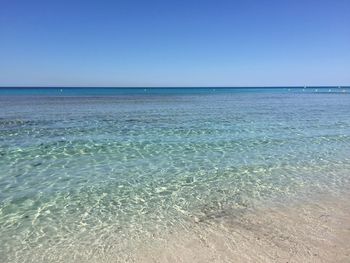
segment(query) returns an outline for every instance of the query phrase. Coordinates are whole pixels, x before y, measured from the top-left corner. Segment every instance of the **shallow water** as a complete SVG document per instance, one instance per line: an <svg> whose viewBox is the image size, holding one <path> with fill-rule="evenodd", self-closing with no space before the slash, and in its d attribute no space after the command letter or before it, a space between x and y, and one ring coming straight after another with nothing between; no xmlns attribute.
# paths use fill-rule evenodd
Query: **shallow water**
<svg viewBox="0 0 350 263"><path fill-rule="evenodd" d="M36 261L30 256L39 250L47 262L59 260L58 251L69 251L72 260L76 254L83 253L88 258L94 254L103 257L118 249L120 258L127 258L132 252L132 244L156 239L161 234L180 229L188 230L196 222L206 221L271 202L287 203L297 198L307 201L313 194L328 192L335 194L347 191L350 185L350 94L348 90L344 92L334 89L309 90L268 89L234 90L225 89L177 90L160 90L116 91L66 90L0 90L0 262Z"/></svg>

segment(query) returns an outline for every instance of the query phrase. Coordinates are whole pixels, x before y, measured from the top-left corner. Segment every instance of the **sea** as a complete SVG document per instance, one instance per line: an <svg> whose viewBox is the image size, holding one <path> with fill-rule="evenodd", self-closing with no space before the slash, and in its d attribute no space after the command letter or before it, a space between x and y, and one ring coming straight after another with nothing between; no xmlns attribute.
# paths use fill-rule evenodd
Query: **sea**
<svg viewBox="0 0 350 263"><path fill-rule="evenodd" d="M174 233L187 232L201 224L202 228L221 218L235 217L261 207L284 206L296 202L307 202L320 194L340 196L350 192L350 87L336 87L168 88L60 88L0 88L0 262L105 262L134 262L133 256L144 245L161 243Z"/></svg>

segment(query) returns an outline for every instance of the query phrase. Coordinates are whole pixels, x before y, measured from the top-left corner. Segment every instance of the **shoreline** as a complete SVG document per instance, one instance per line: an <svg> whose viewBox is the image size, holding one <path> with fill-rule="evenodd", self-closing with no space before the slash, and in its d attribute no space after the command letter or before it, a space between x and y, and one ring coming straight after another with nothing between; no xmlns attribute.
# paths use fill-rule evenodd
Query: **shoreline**
<svg viewBox="0 0 350 263"><path fill-rule="evenodd" d="M322 196L303 203L298 202L286 207L279 206L259 208L255 211L251 211L235 217L230 216L217 219L210 222L197 223L192 232L179 232L162 241L157 247L147 246L139 250L135 262L349 262L350 258L350 202L348 196Z"/></svg>
<svg viewBox="0 0 350 263"><path fill-rule="evenodd" d="M18 258L25 261L21 262L70 262L78 263L143 262L147 263L180 262L259 262L263 263L274 262L345 262L350 262L350 200L348 194L340 194L334 195L327 193L307 199L297 199L285 205L281 203L271 203L251 209L240 212L236 215L229 212L217 217L209 218L205 220L193 220L189 227L174 230L169 233L155 233L152 237L129 240L120 238L112 232L103 239L89 238L91 242L73 243L66 247L58 246L34 248Z"/></svg>

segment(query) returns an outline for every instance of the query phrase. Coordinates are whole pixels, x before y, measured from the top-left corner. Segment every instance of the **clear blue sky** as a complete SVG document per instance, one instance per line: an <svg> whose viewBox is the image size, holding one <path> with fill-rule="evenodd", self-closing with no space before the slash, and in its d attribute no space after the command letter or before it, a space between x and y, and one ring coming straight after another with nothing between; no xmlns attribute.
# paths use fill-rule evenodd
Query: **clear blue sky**
<svg viewBox="0 0 350 263"><path fill-rule="evenodd" d="M121 1L56 0L32 1L0 0L0 86L194 86L250 86L289 85L350 85L350 0L289 0L279 0L273 1L255 0L197 0L125 0Z"/></svg>

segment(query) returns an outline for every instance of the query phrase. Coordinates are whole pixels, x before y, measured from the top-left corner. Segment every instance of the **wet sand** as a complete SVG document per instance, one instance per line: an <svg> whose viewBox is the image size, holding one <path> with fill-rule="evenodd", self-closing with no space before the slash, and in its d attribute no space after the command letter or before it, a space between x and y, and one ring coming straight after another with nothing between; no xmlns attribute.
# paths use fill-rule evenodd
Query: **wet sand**
<svg viewBox="0 0 350 263"><path fill-rule="evenodd" d="M176 233L156 244L150 244L137 251L136 258L131 261L140 262L350 262L350 199L346 197L328 197L320 196L312 201L303 204L295 203L288 207L277 206L268 208L263 208L236 216L226 216L207 220L195 219L193 231Z"/></svg>

